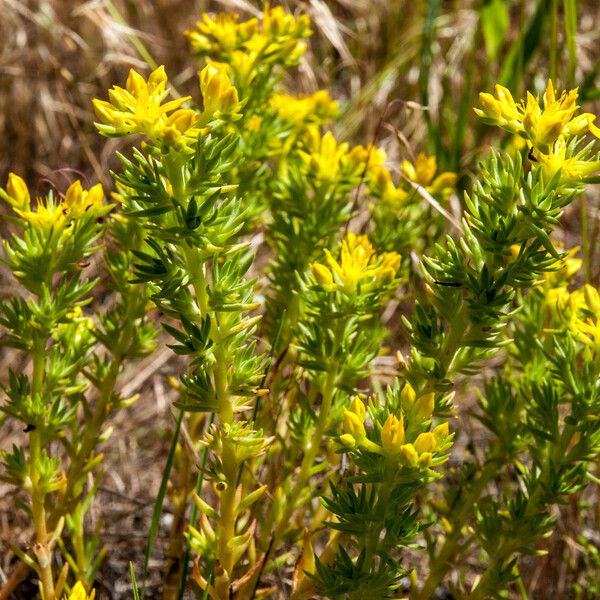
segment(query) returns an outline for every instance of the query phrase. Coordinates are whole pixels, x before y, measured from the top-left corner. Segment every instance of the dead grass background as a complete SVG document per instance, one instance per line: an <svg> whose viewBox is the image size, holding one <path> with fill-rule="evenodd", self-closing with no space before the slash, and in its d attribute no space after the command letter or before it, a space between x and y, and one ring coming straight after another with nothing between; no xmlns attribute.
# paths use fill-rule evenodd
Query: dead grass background
<svg viewBox="0 0 600 600"><path fill-rule="evenodd" d="M75 176L111 187L109 169L115 167L114 150L124 148L124 141L100 139L93 128L92 97L105 97L108 87L124 82L129 67L144 70L147 64L164 64L176 93L198 95L195 63L189 56L183 34L204 10L232 10L246 14L256 13L261 3L238 0L207 2L196 0L90 0L83 2L63 0L0 0L0 185L11 170L19 174L41 193L51 184L62 190ZM442 144L452 147L462 96L476 103L469 91L490 89L499 68L486 62L478 28L480 1L440 1L427 83L428 105L422 107L419 81L422 65L423 31L427 7L438 2L419 0L297 0L286 3L290 9L307 11L313 18L315 35L299 75L289 82L296 92L328 87L345 108L336 133L354 142L378 141L394 158L424 148L427 136L425 111L439 129ZM106 472L92 518L103 523L108 554L98 581L98 599L131 598L128 563L141 564L152 509L166 456L173 420L169 409L172 397L164 378L181 367L166 348L143 361L129 367L120 379L127 394L141 392L142 400L113 419L115 433L106 446ZM598 542L593 523L581 522L578 506L562 509L556 535L549 542L550 556L533 563L526 579L539 590L531 598L568 598L573 581L582 573L581 551L574 537L581 532ZM596 78L600 57L600 6L596 0L578 2L578 82L587 79L589 88L598 90ZM0 586L10 574L16 561L9 546L27 542L27 524L15 506L11 489L0 484ZM459 155L450 156L462 173L469 173L477 156L486 150L487 130L475 126L469 111ZM165 539L170 517L167 506L150 570L147 598L159 597ZM518 36L522 22L540 2L530 0L512 2L511 25L507 46ZM547 79L548 47L542 41L528 68L525 83ZM19 371L30 368L20 354L0 348L0 380L5 378L9 368ZM586 198L592 223L593 273L597 275L598 194ZM577 243L579 226L575 212L565 216L564 236L569 244ZM2 423L1 449L22 438L12 421ZM0 271L0 293L3 297L19 292L3 267ZM27 580L13 598L33 598L36 590ZM98 302L110 304L111 298L99 296Z"/></svg>

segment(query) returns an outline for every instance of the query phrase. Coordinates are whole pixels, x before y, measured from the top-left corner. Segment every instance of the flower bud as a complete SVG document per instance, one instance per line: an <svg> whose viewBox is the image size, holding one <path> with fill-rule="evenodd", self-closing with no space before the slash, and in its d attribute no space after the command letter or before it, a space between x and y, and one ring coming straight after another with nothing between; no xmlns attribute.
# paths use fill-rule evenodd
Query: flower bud
<svg viewBox="0 0 600 600"><path fill-rule="evenodd" d="M431 392L422 396L414 403L413 410L413 415L415 419L419 422L430 419L432 415L434 408L434 400L435 396L434 392Z"/></svg>
<svg viewBox="0 0 600 600"><path fill-rule="evenodd" d="M329 290L333 287L334 283L333 281L333 277L330 270L322 264L318 263L312 263L311 270L314 276L317 281L324 289Z"/></svg>
<svg viewBox="0 0 600 600"><path fill-rule="evenodd" d="M449 427L447 422L444 422L433 429L432 433L435 439L436 447L440 446L449 435Z"/></svg>
<svg viewBox="0 0 600 600"><path fill-rule="evenodd" d="M356 443L360 443L360 441L366 437L366 432L363 423L360 419L354 412L346 410L344 413L343 422L343 428L345 433L351 434L356 441Z"/></svg>
<svg viewBox="0 0 600 600"><path fill-rule="evenodd" d="M345 446L351 449L355 447L356 445L356 441L354 437L350 434L346 433L347 434L342 434L339 438L340 442Z"/></svg>
<svg viewBox="0 0 600 600"><path fill-rule="evenodd" d="M399 452L405 437L404 427L402 413L399 419L394 415L389 415L381 430L381 442L385 452L389 454L396 454Z"/></svg>
<svg viewBox="0 0 600 600"><path fill-rule="evenodd" d="M419 457L417 452L412 444L405 444L400 447L399 456L400 461L403 466L408 466L415 467L418 463Z"/></svg>
<svg viewBox="0 0 600 600"><path fill-rule="evenodd" d="M362 400L361 400L359 396L355 396L351 404L351 411L355 413L363 423L366 417L366 407Z"/></svg>
<svg viewBox="0 0 600 600"><path fill-rule="evenodd" d="M403 388L400 395L400 399L402 407L406 409L410 409L413 405L416 399L416 394L411 384L407 382Z"/></svg>
<svg viewBox="0 0 600 600"><path fill-rule="evenodd" d="M414 447L416 451L420 454L433 451L436 446L436 441L434 436L430 431L425 433L421 433L416 439L414 443Z"/></svg>
<svg viewBox="0 0 600 600"><path fill-rule="evenodd" d="M398 363L398 367L401 371L405 369L406 369L406 362L402 353L399 349L397 352L396 350L396 359Z"/></svg>
<svg viewBox="0 0 600 600"><path fill-rule="evenodd" d="M226 112L234 107L239 101L237 90L231 83L225 71L209 64L200 73L200 86L203 99L204 111L211 114L218 112Z"/></svg>
<svg viewBox="0 0 600 600"><path fill-rule="evenodd" d="M8 195L12 201L11 205L15 208L22 210L26 210L30 204L30 195L24 180L17 175L11 172L8 177L7 190Z"/></svg>
<svg viewBox="0 0 600 600"><path fill-rule="evenodd" d="M419 457L419 466L422 468L427 468L431 465L432 461L432 453L430 452L424 452L426 453L422 453Z"/></svg>
<svg viewBox="0 0 600 600"><path fill-rule="evenodd" d="M595 119L595 115L588 113L584 113L572 119L565 127L563 132L567 135L581 135L588 131L590 125Z"/></svg>

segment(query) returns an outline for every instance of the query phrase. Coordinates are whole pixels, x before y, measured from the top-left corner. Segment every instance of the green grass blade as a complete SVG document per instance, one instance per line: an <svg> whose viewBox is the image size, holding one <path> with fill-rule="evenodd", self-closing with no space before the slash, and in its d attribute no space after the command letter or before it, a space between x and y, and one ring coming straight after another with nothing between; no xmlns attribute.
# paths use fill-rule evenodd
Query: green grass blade
<svg viewBox="0 0 600 600"><path fill-rule="evenodd" d="M139 591L137 584L134 568L132 562L129 563L130 576L132 584L133 592L133 599L136 600L140 600L140 596Z"/></svg>
<svg viewBox="0 0 600 600"><path fill-rule="evenodd" d="M144 597L145 589L145 585L148 573L148 566L158 529L159 522L162 511L164 501L178 441L184 413L182 408L179 413L175 431L172 440L158 494L154 507L145 552L143 572L142 595Z"/></svg>
<svg viewBox="0 0 600 600"><path fill-rule="evenodd" d="M566 83L566 87L571 88L574 83L577 64L577 13L576 0L564 0L565 32L569 58L569 63L568 80Z"/></svg>
<svg viewBox="0 0 600 600"><path fill-rule="evenodd" d="M431 113L428 109L429 105L429 83L430 73L433 57L432 50L433 40L435 32L435 23L440 4L440 0L428 0L426 4L426 10L422 34L422 41L420 62L419 83L421 102L426 109L424 113L428 134L428 142L431 150L438 156L440 155L440 147L441 143L439 134L431 117Z"/></svg>
<svg viewBox="0 0 600 600"><path fill-rule="evenodd" d="M521 81L525 68L533 57L537 49L542 45L546 19L548 18L551 7L551 0L538 0L536 7L528 23L510 49L502 67L499 82L513 91L517 91L518 85Z"/></svg>
<svg viewBox="0 0 600 600"><path fill-rule="evenodd" d="M558 44L558 0L551 0L551 5L550 18L551 24L550 41L550 65L549 70L550 74L550 78L556 86L557 76L557 66Z"/></svg>
<svg viewBox="0 0 600 600"><path fill-rule="evenodd" d="M473 75L476 59L477 43L475 40L470 54L460 101L457 119L452 137L452 145L450 163L446 166L452 171L458 172L460 171L464 142L466 135L467 126L469 122L469 117L472 113L473 95L472 84L473 86Z"/></svg>
<svg viewBox="0 0 600 600"><path fill-rule="evenodd" d="M139 36L132 32L131 33L131 28L122 16L112 1L108 0L106 3L106 7L111 17L120 25L126 27L129 32L127 36L134 47L142 59L149 65L152 70L156 69L158 65L146 47L141 40Z"/></svg>

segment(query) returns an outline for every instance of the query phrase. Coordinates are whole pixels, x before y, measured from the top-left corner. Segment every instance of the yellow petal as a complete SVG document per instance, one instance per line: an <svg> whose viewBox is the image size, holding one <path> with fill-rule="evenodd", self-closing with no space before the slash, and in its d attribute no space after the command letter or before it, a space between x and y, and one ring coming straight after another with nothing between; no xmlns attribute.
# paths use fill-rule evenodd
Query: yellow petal
<svg viewBox="0 0 600 600"><path fill-rule="evenodd" d="M12 200L11 205L15 208L22 210L26 210L30 205L30 195L26 183L21 177L11 172L8 177L7 188L7 192Z"/></svg>
<svg viewBox="0 0 600 600"><path fill-rule="evenodd" d="M425 433L421 433L416 439L414 443L414 447L416 451L420 454L424 452L432 452L436 447L436 441L434 435L430 431Z"/></svg>

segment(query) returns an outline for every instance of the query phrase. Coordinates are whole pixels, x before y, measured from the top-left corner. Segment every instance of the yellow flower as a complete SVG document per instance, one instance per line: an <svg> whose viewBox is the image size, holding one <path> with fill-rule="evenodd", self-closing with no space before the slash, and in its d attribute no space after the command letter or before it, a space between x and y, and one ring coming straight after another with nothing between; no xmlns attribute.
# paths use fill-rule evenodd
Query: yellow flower
<svg viewBox="0 0 600 600"><path fill-rule="evenodd" d="M412 408L411 415L414 418L419 422L430 419L434 409L434 402L435 394L431 392L418 398L415 402Z"/></svg>
<svg viewBox="0 0 600 600"><path fill-rule="evenodd" d="M237 116L240 105L237 90L231 83L225 69L216 63L209 63L199 74L201 94L202 93L204 111L207 115L216 116L225 113L229 113Z"/></svg>
<svg viewBox="0 0 600 600"><path fill-rule="evenodd" d="M312 264L312 270L320 284L327 290L339 289L349 293L356 293L359 285L363 289L367 290L386 280L393 280L400 265L400 256L394 252L387 252L377 256L366 235L357 236L350 231L342 243L341 254L339 262L335 260L329 251L325 250L328 267L319 263Z"/></svg>
<svg viewBox="0 0 600 600"><path fill-rule="evenodd" d="M30 195L26 184L22 178L12 172L9 173L6 191L0 190L2 196L14 209L25 210L30 206Z"/></svg>
<svg viewBox="0 0 600 600"><path fill-rule="evenodd" d="M416 158L414 164L407 160L404 160L402 164L402 171L406 177L412 181L424 187L428 186L432 181L437 169L437 162L435 156L428 156L423 153L419 153Z"/></svg>
<svg viewBox="0 0 600 600"><path fill-rule="evenodd" d="M600 295L597 289L588 284L571 293L569 300L569 311L566 315L566 320L572 332L578 340L591 348L596 352L600 350Z"/></svg>
<svg viewBox="0 0 600 600"><path fill-rule="evenodd" d="M77 219L90 210L90 214L97 214L103 210L103 203L104 193L101 184L98 183L88 190L83 190L81 183L78 179L68 188L63 202L67 217Z"/></svg>
<svg viewBox="0 0 600 600"><path fill-rule="evenodd" d="M297 127L306 124L324 124L330 121L338 115L339 111L339 106L338 102L332 99L327 91L321 90L310 95L302 96L294 96L286 94L277 94L273 95L270 101L270 106L276 110L278 118L286 123L295 124Z"/></svg>
<svg viewBox="0 0 600 600"><path fill-rule="evenodd" d="M434 437L435 441L435 446L436 448L442 445L449 436L449 426L447 422L444 422L433 429L431 433Z"/></svg>
<svg viewBox="0 0 600 600"><path fill-rule="evenodd" d="M311 270L315 278L320 285L327 291L334 291L337 287L333 280L333 276L331 272L325 265L318 263L312 263Z"/></svg>
<svg viewBox="0 0 600 600"><path fill-rule="evenodd" d="M543 152L547 152L551 144L555 142L561 134L565 134L578 135L585 132L587 125L586 115L582 115L585 121L584 127L580 127L576 124L581 121L581 116L576 123L571 120L578 107L576 103L578 90L563 91L558 101L551 81L549 80L543 98L543 110L537 98L527 91L527 101L523 115L523 129L534 146Z"/></svg>
<svg viewBox="0 0 600 600"><path fill-rule="evenodd" d="M480 109L476 108L474 110L479 117L485 122L500 126L514 133L519 133L522 129L522 107L515 102L510 91L506 87L496 84L494 95L487 93L479 93Z"/></svg>
<svg viewBox="0 0 600 600"><path fill-rule="evenodd" d="M37 201L36 211L30 208L25 210L13 209L22 219L35 227L47 232L52 229L56 232L61 232L66 223L66 219L61 202L56 202L52 196L46 199L39 198Z"/></svg>
<svg viewBox="0 0 600 600"><path fill-rule="evenodd" d="M350 439L354 440L354 445L360 445L366 440L366 431L364 426L364 422L366 417L366 408L360 397L355 397L352 402L350 408L344 411L343 422L343 430L345 435L341 437L346 439L347 446Z"/></svg>
<svg viewBox="0 0 600 600"><path fill-rule="evenodd" d="M215 59L225 61L232 65L241 63L240 53L252 58L248 63L254 70L259 64L275 63L289 65L295 65L307 48L302 40L310 35L310 18L306 15L302 15L297 18L287 12L280 6L272 8L268 3L264 6L262 22L255 18L240 23L238 14L220 14L213 17L203 13L201 20L196 25L196 30L185 32L194 52L200 55L210 55ZM236 61L230 60L238 52ZM249 75L250 71L246 69L245 76Z"/></svg>
<svg viewBox="0 0 600 600"><path fill-rule="evenodd" d="M392 455L398 454L402 445L404 444L405 435L403 415L401 413L399 418L394 415L389 415L384 424L381 431L381 442L384 450L387 454Z"/></svg>
<svg viewBox="0 0 600 600"><path fill-rule="evenodd" d="M413 445L415 449L420 454L427 452L432 452L437 446L435 437L433 433L429 432L425 432L418 435Z"/></svg>
<svg viewBox="0 0 600 600"><path fill-rule="evenodd" d="M109 101L93 100L95 111L100 123L95 124L100 133L108 137L120 137L138 133L142 133L156 143L166 142L179 148L185 148L199 133L193 126L197 118L193 110L180 108L190 97L184 97L163 103L169 94L167 87L167 78L163 65L150 74L147 81L133 69L131 69L125 87L114 86L109 92Z"/></svg>
<svg viewBox="0 0 600 600"><path fill-rule="evenodd" d="M67 190L64 199L58 198L51 194L48 198L37 198L34 211L26 184L21 178L11 173L8 180L7 191L0 190L0 195L13 206L13 211L25 221L45 232L52 230L59 235L67 224L74 220L85 218L96 219L108 213L114 205L103 205L104 196L101 184L97 184L89 190L83 190L80 181L74 182Z"/></svg>
<svg viewBox="0 0 600 600"><path fill-rule="evenodd" d="M292 39L299 38L305 38L311 36L310 23L310 18L307 14L302 14L297 18L290 14L287 14L282 6L277 6L272 9L267 2L264 7L263 16L262 29L264 34L268 35L273 39L283 39L288 38Z"/></svg>
<svg viewBox="0 0 600 600"><path fill-rule="evenodd" d="M589 132L600 138L600 130L593 123L596 116L588 112L575 116L579 108L577 104L578 90L562 91L558 97L551 80L549 80L541 104L538 98L527 92L527 102L515 102L509 90L497 84L495 88L495 94L481 93L479 97L481 108L474 109L477 115L486 123L499 126L512 133L518 134L527 139L533 148L543 154L547 154L561 136L568 139Z"/></svg>
<svg viewBox="0 0 600 600"><path fill-rule="evenodd" d="M413 445L409 443L401 446L399 452L399 460L402 465L412 467L417 466L419 460L419 456L416 450Z"/></svg>
<svg viewBox="0 0 600 600"><path fill-rule="evenodd" d="M343 181L350 185L357 185L365 169L368 152L361 145L350 150L349 143L338 143L331 131L322 135L317 127L311 127L307 130L305 138L306 151L298 151L299 155L303 161L309 173L324 184L332 184L339 181Z"/></svg>
<svg viewBox="0 0 600 600"><path fill-rule="evenodd" d="M444 172L435 177L437 170L437 161L435 156L429 156L424 153L419 153L413 163L407 160L404 160L401 168L404 175L411 181L423 187L433 195L440 195L444 198L448 197L456 186L457 174L450 172Z"/></svg>
<svg viewBox="0 0 600 600"><path fill-rule="evenodd" d="M400 396L401 405L406 411L413 406L416 399L416 393L414 389L411 384L407 382L402 389Z"/></svg>
<svg viewBox="0 0 600 600"><path fill-rule="evenodd" d="M197 31L189 31L185 33L194 51L200 54L230 52L238 48L258 31L258 21L255 17L239 24L239 15L234 13L219 13L213 17L204 13L196 24Z"/></svg>
<svg viewBox="0 0 600 600"><path fill-rule="evenodd" d="M95 590L92 590L90 594L88 595L83 584L78 581L73 587L69 595L68 596L64 595L64 600L94 600L95 596Z"/></svg>
<svg viewBox="0 0 600 600"><path fill-rule="evenodd" d="M443 172L436 176L437 170L437 161L435 156L430 156L424 153L419 153L413 163L408 160L404 160L401 165L401 173L407 180L423 187L433 196L447 199L456 187L457 177L456 173L448 172ZM393 183L392 176L389 170L382 165L385 160L385 153L383 160L372 167L368 174L369 189L372 195L380 198L386 203L394 207L400 207L413 192L412 187L402 180L397 188Z"/></svg>
<svg viewBox="0 0 600 600"><path fill-rule="evenodd" d="M564 137L561 134L553 145L547 155L540 152L536 154L536 158L541 168L550 180L560 169L560 182L565 183L579 181L599 171L600 171L600 160L590 161L585 159L584 153L579 153L573 156L569 156L569 148Z"/></svg>

